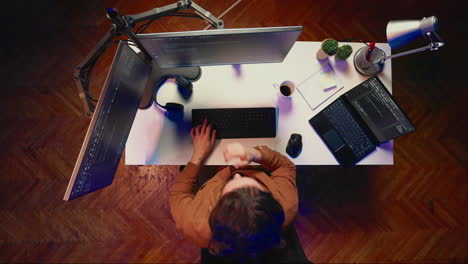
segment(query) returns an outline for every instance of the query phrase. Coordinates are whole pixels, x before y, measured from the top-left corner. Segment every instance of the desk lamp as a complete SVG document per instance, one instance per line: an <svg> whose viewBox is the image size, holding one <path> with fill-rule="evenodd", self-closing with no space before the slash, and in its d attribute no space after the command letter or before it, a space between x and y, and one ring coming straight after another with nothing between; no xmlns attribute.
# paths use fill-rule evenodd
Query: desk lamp
<svg viewBox="0 0 468 264"><path fill-rule="evenodd" d="M426 37L430 42L427 46L391 55L386 55L384 51L376 47L363 47L357 51L354 57L354 66L358 72L364 75L373 75L382 71L386 60L423 51L428 50L434 51L446 44L435 32L438 27L438 20L434 15L420 20L400 20L390 21L387 25L386 33L388 42L391 48L397 48L414 40L422 36Z"/></svg>

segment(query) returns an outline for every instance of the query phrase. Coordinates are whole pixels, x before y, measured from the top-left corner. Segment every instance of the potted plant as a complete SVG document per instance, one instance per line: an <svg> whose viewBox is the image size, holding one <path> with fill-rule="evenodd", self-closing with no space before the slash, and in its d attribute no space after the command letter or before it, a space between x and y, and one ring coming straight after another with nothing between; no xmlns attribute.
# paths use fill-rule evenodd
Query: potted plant
<svg viewBox="0 0 468 264"><path fill-rule="evenodd" d="M336 40L332 39L326 39L322 42L321 46L316 55L317 59L322 60L326 59L330 56L333 56L337 51L338 47L338 43Z"/></svg>
<svg viewBox="0 0 468 264"><path fill-rule="evenodd" d="M351 46L347 44L339 47L338 47L337 51L335 55L338 59L345 60L352 54L353 50Z"/></svg>

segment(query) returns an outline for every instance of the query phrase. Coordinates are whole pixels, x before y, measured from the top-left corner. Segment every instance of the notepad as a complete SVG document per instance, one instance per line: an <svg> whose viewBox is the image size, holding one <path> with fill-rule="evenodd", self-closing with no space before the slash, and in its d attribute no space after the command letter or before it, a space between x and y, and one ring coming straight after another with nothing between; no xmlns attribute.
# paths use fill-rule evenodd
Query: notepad
<svg viewBox="0 0 468 264"><path fill-rule="evenodd" d="M329 63L327 63L319 69L319 70L308 77L301 83L298 85L297 89L303 97L313 111L326 101L332 96L336 93L343 88L343 86L337 77L333 69Z"/></svg>
<svg viewBox="0 0 468 264"><path fill-rule="evenodd" d="M336 80L334 76L334 73L330 66L328 64L318 73L319 77L320 88L325 91L326 90L334 88L336 88L337 84Z"/></svg>

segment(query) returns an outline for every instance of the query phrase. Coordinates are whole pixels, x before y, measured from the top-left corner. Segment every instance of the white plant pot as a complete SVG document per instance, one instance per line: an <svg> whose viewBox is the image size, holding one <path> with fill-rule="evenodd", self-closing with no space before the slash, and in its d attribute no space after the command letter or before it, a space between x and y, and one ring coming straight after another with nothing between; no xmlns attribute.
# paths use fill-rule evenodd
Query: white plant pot
<svg viewBox="0 0 468 264"><path fill-rule="evenodd" d="M329 55L325 53L322 49L321 47L317 52L316 55L317 59L320 60L324 60L328 58L329 56Z"/></svg>

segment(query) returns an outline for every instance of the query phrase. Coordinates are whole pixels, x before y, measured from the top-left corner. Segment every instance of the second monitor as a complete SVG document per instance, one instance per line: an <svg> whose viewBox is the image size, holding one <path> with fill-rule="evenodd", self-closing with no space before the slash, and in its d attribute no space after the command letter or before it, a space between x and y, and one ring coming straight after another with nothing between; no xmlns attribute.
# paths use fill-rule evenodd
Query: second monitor
<svg viewBox="0 0 468 264"><path fill-rule="evenodd" d="M224 65L237 64L282 62L297 39L302 31L302 26L291 26L285 27L246 28L234 29L220 29L196 31L162 33L142 34L137 35L141 43L157 63L163 68L193 66Z"/></svg>

